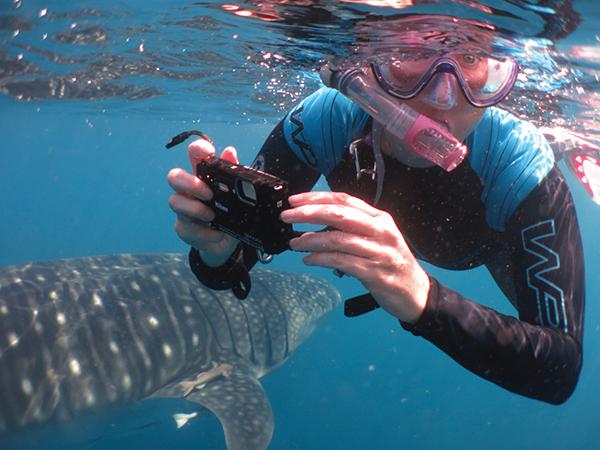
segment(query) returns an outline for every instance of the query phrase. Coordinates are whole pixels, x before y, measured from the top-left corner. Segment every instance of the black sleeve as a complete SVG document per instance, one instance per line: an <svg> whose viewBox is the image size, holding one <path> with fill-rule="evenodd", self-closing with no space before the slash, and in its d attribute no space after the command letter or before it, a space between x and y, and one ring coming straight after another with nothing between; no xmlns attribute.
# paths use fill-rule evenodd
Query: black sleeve
<svg viewBox="0 0 600 450"><path fill-rule="evenodd" d="M311 190L321 174L299 160L288 145L283 132L283 120L273 130L253 162L252 167L274 175L287 181L290 195ZM238 298L246 298L251 288L251 281L248 273L258 260L256 250L248 245L240 243L232 255L222 266L216 267L207 266L202 260L198 251L192 247L189 253L189 262L191 270L202 284L212 289L219 290L231 289Z"/></svg>
<svg viewBox="0 0 600 450"><path fill-rule="evenodd" d="M310 191L317 181L321 174L313 168L307 165L298 158L288 144L285 138L283 128L283 119L273 130L263 145L253 162L252 167L274 175L287 181L290 194L293 194Z"/></svg>
<svg viewBox="0 0 600 450"><path fill-rule="evenodd" d="M574 205L566 184L556 166L544 180L515 211L506 229L499 238L502 242L486 264L499 286L518 310L519 319L501 314L466 298L433 280L426 308L416 325L402 324L404 328L429 340L470 371L513 392L554 404L560 404L567 400L576 386L582 363L582 341L585 292L583 250Z"/></svg>

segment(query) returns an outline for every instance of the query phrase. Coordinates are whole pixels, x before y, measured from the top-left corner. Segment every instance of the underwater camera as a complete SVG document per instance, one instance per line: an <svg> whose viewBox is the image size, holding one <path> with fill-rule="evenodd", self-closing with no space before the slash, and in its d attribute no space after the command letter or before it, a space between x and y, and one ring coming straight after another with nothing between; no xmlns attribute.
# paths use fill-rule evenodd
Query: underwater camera
<svg viewBox="0 0 600 450"><path fill-rule="evenodd" d="M289 207L287 182L277 177L261 171L215 157L210 157L199 162L196 167L197 176L211 188L214 197L207 204L213 209L215 216L211 226L232 236L266 254L278 254L289 249L289 240L299 234L294 231L292 225L282 222L279 218L280 213ZM212 142L206 134L196 130L184 132L174 137L165 147L170 148L182 142L193 134Z"/></svg>

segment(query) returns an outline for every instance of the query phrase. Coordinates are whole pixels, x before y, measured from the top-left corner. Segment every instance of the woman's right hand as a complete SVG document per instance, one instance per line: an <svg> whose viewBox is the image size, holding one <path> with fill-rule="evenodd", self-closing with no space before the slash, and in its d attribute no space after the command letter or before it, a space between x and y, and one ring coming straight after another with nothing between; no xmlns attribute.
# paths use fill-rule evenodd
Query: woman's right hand
<svg viewBox="0 0 600 450"><path fill-rule="evenodd" d="M208 265L214 267L223 264L233 252L239 241L232 237L218 230L211 228L209 224L215 217L214 211L204 203L211 200L213 194L208 185L203 182L196 175L196 166L199 161L215 155L215 147L205 139L198 139L190 144L188 148L188 154L193 173L188 172L180 168L173 168L168 174L168 182L174 192L169 199L169 205L176 214L175 231L182 240L199 251L203 261ZM239 164L236 149L230 146L223 150L221 158L234 163Z"/></svg>

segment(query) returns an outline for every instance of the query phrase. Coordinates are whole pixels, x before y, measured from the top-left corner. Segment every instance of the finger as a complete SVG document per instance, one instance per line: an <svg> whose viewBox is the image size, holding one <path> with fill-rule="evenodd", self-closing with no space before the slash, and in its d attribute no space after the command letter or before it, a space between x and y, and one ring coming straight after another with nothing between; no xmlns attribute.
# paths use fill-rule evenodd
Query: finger
<svg viewBox="0 0 600 450"><path fill-rule="evenodd" d="M373 217L361 211L351 207L345 206L325 204L309 204L282 211L280 215L281 220L287 223L303 223L330 226L342 231L349 233L358 234L365 236L372 236L376 234L377 230L376 226L377 222Z"/></svg>
<svg viewBox="0 0 600 450"><path fill-rule="evenodd" d="M381 253L380 245L360 236L339 231L329 231L325 232L308 232L304 233L299 237L290 240L290 246L293 250L311 252L340 252L366 258L373 258L379 256Z"/></svg>
<svg viewBox="0 0 600 450"><path fill-rule="evenodd" d="M200 250L204 249L208 250L210 247L219 243L223 240L225 236L223 232L212 228L204 224L192 221L188 217L178 215L176 220L175 231L182 240Z"/></svg>
<svg viewBox="0 0 600 450"><path fill-rule="evenodd" d="M337 269L342 272L358 279L364 283L369 275L369 261L366 259L358 256L337 252L318 252L316 253L311 253L303 258L303 262L307 265L312 266L318 266L326 268Z"/></svg>
<svg viewBox="0 0 600 450"><path fill-rule="evenodd" d="M179 193L205 201L209 201L212 199L213 193L206 183L205 183L197 177L184 170L179 168L176 168L169 171L167 178L168 182L172 189Z"/></svg>
<svg viewBox="0 0 600 450"><path fill-rule="evenodd" d="M197 199L193 199L181 194L176 193L170 196L169 201L169 205L174 212L179 216L185 216L191 221L199 221L208 223L214 220L215 214L212 209Z"/></svg>
<svg viewBox="0 0 600 450"><path fill-rule="evenodd" d="M196 174L196 167L199 161L215 155L215 149L213 145L208 141L204 139L197 139L191 143L188 147L188 157L195 174Z"/></svg>
<svg viewBox="0 0 600 450"><path fill-rule="evenodd" d="M333 204L351 207L359 210L369 215L374 216L380 215L381 211L370 205L361 199L342 192L307 192L304 193L293 195L288 198L289 202L292 207L301 206L309 204Z"/></svg>
<svg viewBox="0 0 600 450"><path fill-rule="evenodd" d="M221 155L221 158L230 162L234 164L239 164L239 158L238 160L237 150L232 146L227 146L223 151Z"/></svg>

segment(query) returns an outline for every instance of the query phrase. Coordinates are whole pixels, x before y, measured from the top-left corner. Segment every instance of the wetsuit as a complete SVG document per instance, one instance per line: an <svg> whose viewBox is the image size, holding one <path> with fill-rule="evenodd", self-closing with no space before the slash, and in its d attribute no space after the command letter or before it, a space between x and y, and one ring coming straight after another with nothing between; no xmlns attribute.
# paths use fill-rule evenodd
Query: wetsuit
<svg viewBox="0 0 600 450"><path fill-rule="evenodd" d="M468 158L449 174L439 167L413 169L384 154L385 170L382 195L376 207L391 213L415 257L443 268L459 270L485 265L501 289L517 310L519 319L499 313L444 286L432 277L426 308L416 324L401 323L402 327L430 341L470 371L513 392L555 404L563 403L573 392L581 369L584 298L584 265L581 239L572 198L547 142L534 126L498 108L487 108L475 131L465 140L469 150ZM360 167L371 167L373 163L370 135L372 122L362 110L336 91L323 88L296 106L272 132L254 162L254 166L288 180L292 193L309 191L321 175L325 176L332 191L342 191L369 201L374 199L376 184L366 175L357 180L355 162L348 150L350 143L357 141ZM241 244L229 260L220 268L210 268L203 264L196 250L190 251L190 266L201 282L215 289L236 288L256 261L255 251Z"/></svg>

